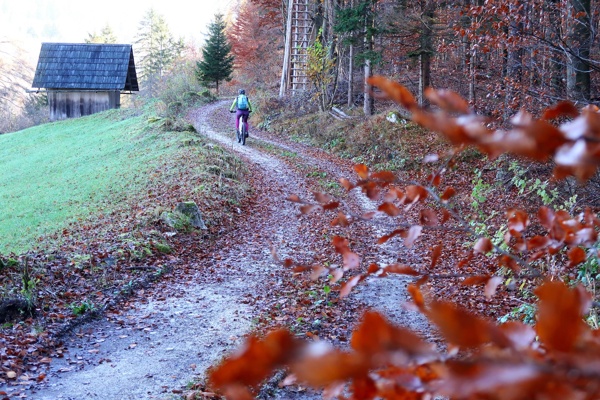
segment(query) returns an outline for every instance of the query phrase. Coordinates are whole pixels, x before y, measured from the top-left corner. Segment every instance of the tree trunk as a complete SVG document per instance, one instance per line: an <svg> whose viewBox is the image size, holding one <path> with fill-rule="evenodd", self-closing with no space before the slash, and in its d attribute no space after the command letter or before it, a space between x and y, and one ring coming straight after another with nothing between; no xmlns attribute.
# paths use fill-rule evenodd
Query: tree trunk
<svg viewBox="0 0 600 400"><path fill-rule="evenodd" d="M564 84L566 73L563 53L555 50L549 60L550 66L550 73L551 75L550 82L553 98L565 98L565 84ZM563 36L562 33L562 21L559 6L562 0L547 0L547 11L549 18L550 25L548 31L548 35L547 40L551 43L558 43Z"/></svg>
<svg viewBox="0 0 600 400"><path fill-rule="evenodd" d="M293 0L289 0L288 5L286 25L285 32L285 42L284 57L281 78L280 82L279 97L283 97L287 91L288 87L290 67L290 56L291 48L292 32L291 34L292 26L292 8Z"/></svg>
<svg viewBox="0 0 600 400"><path fill-rule="evenodd" d="M371 7L367 12L365 16L365 36L364 40L365 44L365 51L367 55L364 66L364 97L363 110L365 115L368 116L372 115L374 111L374 100L372 94L372 86L367 83L367 79L372 76L372 69L371 53L373 49L373 37L372 26L374 23L374 4L371 2Z"/></svg>
<svg viewBox="0 0 600 400"><path fill-rule="evenodd" d="M523 30L523 12L524 8L522 3L518 1L518 4L512 3L510 4L512 20L509 23L508 32L509 38L513 39L507 47L506 72L506 78L507 84L505 98L505 113L504 118L506 119L519 110L520 104L519 94L522 89L523 69L523 57L524 49L518 41Z"/></svg>
<svg viewBox="0 0 600 400"><path fill-rule="evenodd" d="M348 76L348 82L347 99L347 103L348 107L352 107L353 103L354 103L353 98L353 87L354 65L354 48L353 44L349 44L349 53Z"/></svg>
<svg viewBox="0 0 600 400"><path fill-rule="evenodd" d="M424 93L425 89L431 85L431 59L433 52L433 23L435 11L435 1L427 1L422 7L422 13L421 17L422 25L420 35L420 45L421 47L419 57L419 104L423 106L425 103Z"/></svg>
<svg viewBox="0 0 600 400"><path fill-rule="evenodd" d="M374 101L371 92L373 87L367 83L367 79L372 76L371 63L370 59L366 59L364 67L364 76L365 80L364 87L364 96L363 111L366 116L372 116L374 109Z"/></svg>
<svg viewBox="0 0 600 400"><path fill-rule="evenodd" d="M590 99L590 69L589 60L592 37L592 31L590 13L590 0L570 0L571 8L568 23L568 43L571 50L568 55L567 74L567 96L575 102L588 103Z"/></svg>
<svg viewBox="0 0 600 400"><path fill-rule="evenodd" d="M347 106L351 108L354 102L353 99L353 87L354 65L354 46L351 42L349 45L348 68L348 79L347 102ZM350 0L350 7L353 8L354 6L354 0Z"/></svg>

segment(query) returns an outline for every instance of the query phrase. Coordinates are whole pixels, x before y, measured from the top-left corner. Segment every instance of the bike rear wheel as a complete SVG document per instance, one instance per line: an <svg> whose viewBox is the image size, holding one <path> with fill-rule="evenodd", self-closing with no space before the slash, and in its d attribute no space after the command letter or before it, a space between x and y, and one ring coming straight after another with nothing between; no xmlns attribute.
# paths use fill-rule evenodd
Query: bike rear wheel
<svg viewBox="0 0 600 400"><path fill-rule="evenodd" d="M241 141L242 145L245 145L247 134L247 123L243 122L242 121L240 130L241 132Z"/></svg>

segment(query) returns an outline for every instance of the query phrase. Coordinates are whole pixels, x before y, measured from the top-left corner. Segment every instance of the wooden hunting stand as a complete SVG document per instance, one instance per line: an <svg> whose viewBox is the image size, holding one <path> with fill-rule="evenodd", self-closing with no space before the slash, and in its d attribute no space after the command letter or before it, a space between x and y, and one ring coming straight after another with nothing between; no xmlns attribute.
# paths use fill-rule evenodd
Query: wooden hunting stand
<svg viewBox="0 0 600 400"><path fill-rule="evenodd" d="M313 21L311 17L313 4L308 0L288 0L288 8L286 30L286 36L283 65L281 79L279 96L282 97L289 93L293 95L308 88L309 81L306 74L307 50L314 37Z"/></svg>

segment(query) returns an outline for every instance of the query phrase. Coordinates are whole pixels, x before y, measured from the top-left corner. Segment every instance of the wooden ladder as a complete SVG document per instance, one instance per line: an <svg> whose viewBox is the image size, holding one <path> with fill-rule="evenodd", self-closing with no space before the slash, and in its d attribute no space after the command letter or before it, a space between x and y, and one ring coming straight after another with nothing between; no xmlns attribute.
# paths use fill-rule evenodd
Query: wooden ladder
<svg viewBox="0 0 600 400"><path fill-rule="evenodd" d="M280 93L280 97L288 91L293 94L307 90L309 86L309 82L306 74L307 50L312 40L313 28L313 24L310 18L311 11L310 0L289 0L288 5L288 21L286 29L286 43Z"/></svg>
<svg viewBox="0 0 600 400"><path fill-rule="evenodd" d="M312 31L312 22L309 17L309 0L296 0L293 2L292 19L292 41L291 54L290 77L290 88L293 94L297 91L305 91L308 87L308 81L306 73L306 65L308 56L307 51Z"/></svg>

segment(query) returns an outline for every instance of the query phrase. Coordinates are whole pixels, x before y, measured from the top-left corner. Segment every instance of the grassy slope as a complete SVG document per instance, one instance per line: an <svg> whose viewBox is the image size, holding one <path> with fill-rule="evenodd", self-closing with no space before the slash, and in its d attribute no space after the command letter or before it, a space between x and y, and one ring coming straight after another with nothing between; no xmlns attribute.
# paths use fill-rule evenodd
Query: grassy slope
<svg viewBox="0 0 600 400"><path fill-rule="evenodd" d="M61 231L71 223L90 214L109 212L121 201L145 188L152 170L179 151L183 133L159 134L149 128L145 118L141 116L123 119L123 111L111 111L79 119L52 123L0 136L0 241L0 253L14 252L19 253L29 249L38 237Z"/></svg>

